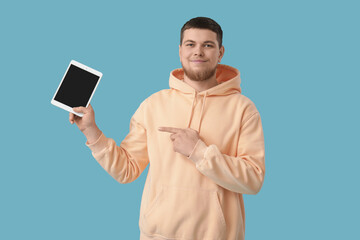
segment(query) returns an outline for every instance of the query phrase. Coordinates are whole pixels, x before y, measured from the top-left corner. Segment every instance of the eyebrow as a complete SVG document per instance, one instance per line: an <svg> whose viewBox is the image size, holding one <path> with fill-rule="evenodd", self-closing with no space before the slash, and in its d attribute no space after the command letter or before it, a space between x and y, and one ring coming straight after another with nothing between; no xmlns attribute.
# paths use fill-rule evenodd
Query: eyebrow
<svg viewBox="0 0 360 240"><path fill-rule="evenodd" d="M216 45L216 43L212 41L208 40L208 41L203 42L206 43L210 43ZM188 42L195 43L195 41L191 40L186 40L184 43Z"/></svg>

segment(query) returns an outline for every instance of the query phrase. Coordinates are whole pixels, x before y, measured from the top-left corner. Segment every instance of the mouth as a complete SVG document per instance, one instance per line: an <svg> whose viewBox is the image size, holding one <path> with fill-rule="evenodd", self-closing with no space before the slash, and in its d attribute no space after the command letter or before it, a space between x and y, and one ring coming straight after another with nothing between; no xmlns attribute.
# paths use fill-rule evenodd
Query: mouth
<svg viewBox="0 0 360 240"><path fill-rule="evenodd" d="M191 62L196 63L203 63L208 61L204 60L197 59L195 60L191 60Z"/></svg>

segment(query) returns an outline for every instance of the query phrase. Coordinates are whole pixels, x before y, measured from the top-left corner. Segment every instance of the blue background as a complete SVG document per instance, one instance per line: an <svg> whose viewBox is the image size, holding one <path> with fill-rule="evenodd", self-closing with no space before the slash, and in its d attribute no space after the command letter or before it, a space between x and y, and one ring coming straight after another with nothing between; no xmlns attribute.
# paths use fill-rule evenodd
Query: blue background
<svg viewBox="0 0 360 240"><path fill-rule="evenodd" d="M353 239L358 237L359 217L359 105L359 41L359 1L322 1L318 0L288 1L268 1L97 1L4 1L0 2L1 134L0 195L0 239L139 239L138 223L140 202L146 173L132 183L124 185L118 183L108 175L92 157L90 151L85 145L86 140L76 126L69 124L67 112L51 105L50 101L71 59L78 61L103 72L104 76L92 100L98 125L105 134L120 143L127 133L130 119L141 102L152 93L168 87L169 71L181 67L178 55L179 31L183 24L192 17L207 16L216 20L223 27L225 52L222 63L234 66L241 71L243 94L253 100L262 116L266 145L266 178L261 192L254 196L245 196L246 218L246 239Z"/></svg>

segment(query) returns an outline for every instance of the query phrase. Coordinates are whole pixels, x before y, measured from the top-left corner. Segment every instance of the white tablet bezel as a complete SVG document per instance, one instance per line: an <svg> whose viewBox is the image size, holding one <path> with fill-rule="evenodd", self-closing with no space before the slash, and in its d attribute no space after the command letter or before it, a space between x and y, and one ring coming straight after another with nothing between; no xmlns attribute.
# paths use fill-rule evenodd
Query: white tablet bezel
<svg viewBox="0 0 360 240"><path fill-rule="evenodd" d="M99 78L96 85L93 90L91 95L86 105L87 108L89 104L100 81L102 77L103 74L100 72L85 65L74 60L71 60L70 64L69 64L67 69L55 93L51 101L51 104L63 109L76 115L82 117L83 115L82 113L78 113L73 111L71 107L60 102L56 100L55 99L56 94L57 94L60 87L61 86L70 67L72 65L76 66L97 76L99 77Z"/></svg>

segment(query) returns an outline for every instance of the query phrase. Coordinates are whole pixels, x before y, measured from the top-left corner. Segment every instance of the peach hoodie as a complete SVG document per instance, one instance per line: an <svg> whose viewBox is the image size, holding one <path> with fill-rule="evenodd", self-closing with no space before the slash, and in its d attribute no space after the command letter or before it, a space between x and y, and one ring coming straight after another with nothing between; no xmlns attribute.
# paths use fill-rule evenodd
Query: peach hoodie
<svg viewBox="0 0 360 240"><path fill-rule="evenodd" d="M129 133L119 146L111 139L102 134L96 142L88 146L92 151L93 156L112 177L121 183L133 182L141 173L150 164L141 202L139 226L141 231L141 239L228 240L244 240L245 222L244 204L242 194L257 194L263 183L265 170L264 159L264 137L259 113L251 100L241 94L240 83L240 74L237 69L224 65L218 65L217 80L220 84L205 91L197 92L183 81L183 69L175 69L170 75L170 89L162 90L147 98L140 106L131 119ZM189 158L174 152L170 133L157 131L162 126L181 128L191 128L197 130L201 137Z"/></svg>

